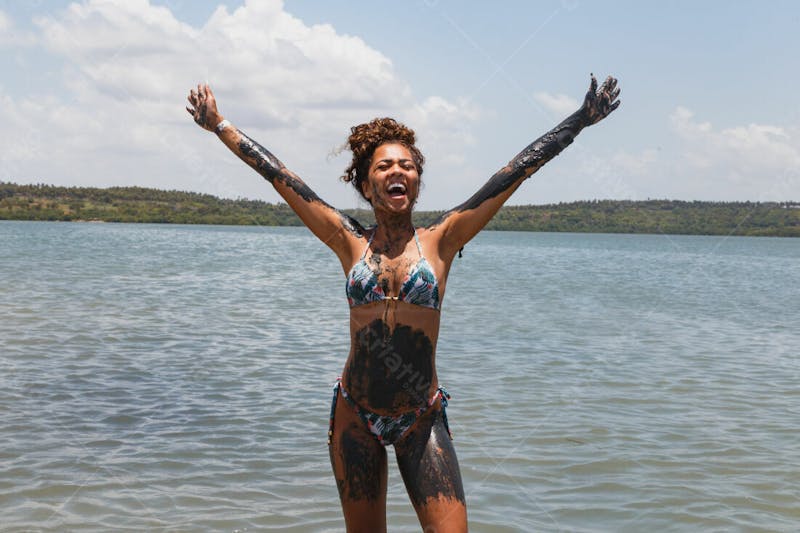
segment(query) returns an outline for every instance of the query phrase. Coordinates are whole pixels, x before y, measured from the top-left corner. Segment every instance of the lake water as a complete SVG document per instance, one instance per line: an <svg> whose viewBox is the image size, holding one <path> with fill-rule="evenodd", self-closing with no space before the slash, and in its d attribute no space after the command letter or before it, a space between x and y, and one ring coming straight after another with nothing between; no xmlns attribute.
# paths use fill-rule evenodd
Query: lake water
<svg viewBox="0 0 800 533"><path fill-rule="evenodd" d="M0 531L342 531L343 521L327 455L326 435L331 386L342 368L349 344L344 277L333 254L302 228L0 222ZM800 239L484 232L471 242L453 266L444 303L438 357L440 379L453 395L448 411L465 485L471 531L798 531L800 517ZM388 512L389 531L415 531L419 528L395 464L390 460Z"/></svg>

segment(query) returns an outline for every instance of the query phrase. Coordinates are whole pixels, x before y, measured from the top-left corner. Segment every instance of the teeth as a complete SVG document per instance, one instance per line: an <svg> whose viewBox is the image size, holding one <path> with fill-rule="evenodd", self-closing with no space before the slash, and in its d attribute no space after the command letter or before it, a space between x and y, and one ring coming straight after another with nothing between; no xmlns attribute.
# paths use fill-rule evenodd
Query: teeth
<svg viewBox="0 0 800 533"><path fill-rule="evenodd" d="M394 183L396 184L393 184L388 187L388 191L390 194L397 193L404 194L406 190L405 186L404 185L399 183Z"/></svg>

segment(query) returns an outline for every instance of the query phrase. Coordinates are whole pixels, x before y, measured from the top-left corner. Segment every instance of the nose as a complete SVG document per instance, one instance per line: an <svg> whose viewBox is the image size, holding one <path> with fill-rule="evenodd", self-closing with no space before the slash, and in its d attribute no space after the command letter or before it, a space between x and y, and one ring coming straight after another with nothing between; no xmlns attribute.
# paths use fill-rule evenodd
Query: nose
<svg viewBox="0 0 800 533"><path fill-rule="evenodd" d="M401 175L405 173L405 169L399 164L401 163L394 163L388 168L387 173L390 176Z"/></svg>

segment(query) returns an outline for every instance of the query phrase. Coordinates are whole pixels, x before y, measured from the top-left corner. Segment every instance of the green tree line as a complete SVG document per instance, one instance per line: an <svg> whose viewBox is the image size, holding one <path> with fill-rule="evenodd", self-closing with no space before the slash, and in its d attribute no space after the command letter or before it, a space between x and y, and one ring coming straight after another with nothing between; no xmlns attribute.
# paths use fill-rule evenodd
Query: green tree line
<svg viewBox="0 0 800 533"><path fill-rule="evenodd" d="M637 201L593 200L546 205L504 206L486 227L491 230L567 232L695 234L800 237L800 202L723 202L656 200ZM64 187L41 184L28 185L0 182L0 220L83 221L284 226L301 226L301 222L286 204L244 199L222 199L208 194L137 187L94 188L90 187ZM343 210L366 226L374 223L372 212L367 209ZM427 225L442 214L436 211L415 212L415 222L420 225Z"/></svg>

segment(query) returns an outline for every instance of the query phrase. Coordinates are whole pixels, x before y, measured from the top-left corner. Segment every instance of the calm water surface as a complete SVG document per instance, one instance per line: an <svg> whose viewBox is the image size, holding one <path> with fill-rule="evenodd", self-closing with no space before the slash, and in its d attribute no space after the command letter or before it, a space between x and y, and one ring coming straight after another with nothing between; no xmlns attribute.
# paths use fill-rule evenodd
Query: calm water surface
<svg viewBox="0 0 800 533"><path fill-rule="evenodd" d="M305 229L150 225L0 222L0 531L342 531L343 523L325 444L331 387L349 347L344 277L334 256ZM464 479L472 531L798 531L800 523L800 239L601 235L483 232L470 244L452 269L445 301L438 357L440 378L453 395L449 414ZM388 517L390 532L419 529L395 464L390 462Z"/></svg>

